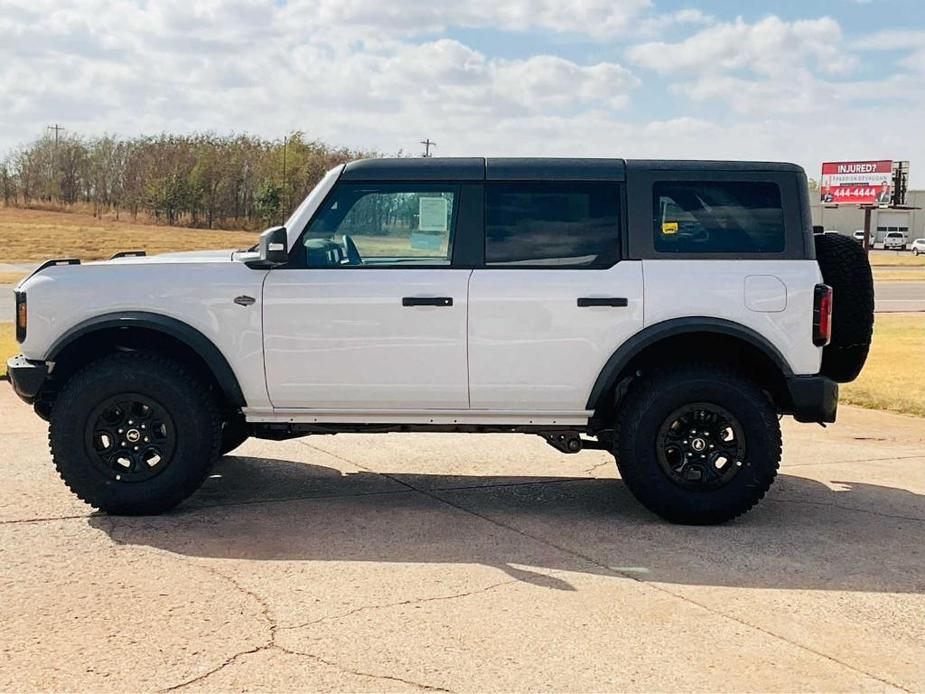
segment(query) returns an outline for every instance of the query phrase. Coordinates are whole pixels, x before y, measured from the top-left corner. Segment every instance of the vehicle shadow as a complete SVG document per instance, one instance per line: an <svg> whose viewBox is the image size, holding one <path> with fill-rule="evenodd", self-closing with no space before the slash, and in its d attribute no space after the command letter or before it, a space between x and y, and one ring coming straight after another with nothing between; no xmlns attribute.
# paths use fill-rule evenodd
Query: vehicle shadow
<svg viewBox="0 0 925 694"><path fill-rule="evenodd" d="M729 524L713 527L671 526L648 513L631 497L619 479L475 476L359 472L349 473L320 465L247 457L228 457L218 464L216 473L190 501L168 515L134 518L93 515L88 522L120 544L148 546L187 556L262 561L335 561L476 564L497 567L518 580L564 590L573 589L566 579L548 574L558 571L631 576L640 580L691 585L913 593L925 592L925 495L874 484L834 483L836 489L809 479L782 474L766 499L748 514Z"/></svg>

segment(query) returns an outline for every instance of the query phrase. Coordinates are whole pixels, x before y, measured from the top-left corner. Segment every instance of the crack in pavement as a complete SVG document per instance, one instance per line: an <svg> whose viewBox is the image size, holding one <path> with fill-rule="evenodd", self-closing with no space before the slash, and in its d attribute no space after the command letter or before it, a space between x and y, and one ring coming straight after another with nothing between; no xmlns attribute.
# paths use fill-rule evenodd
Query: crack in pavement
<svg viewBox="0 0 925 694"><path fill-rule="evenodd" d="M353 615L361 612L434 602L452 600L482 594L506 586L519 583L521 579L511 579L498 582L482 588L455 594L425 598L411 599L395 602L362 606L337 615L330 615L299 624L279 627L279 631L288 630L295 630L330 621L339 621ZM545 575L552 575L566 573L563 571L552 571Z"/></svg>
<svg viewBox="0 0 925 694"><path fill-rule="evenodd" d="M898 460L905 460L921 458L925 461L925 452L917 454L879 458L870 458L851 460L828 461L805 463L789 463L781 465L781 470L797 467L822 466L836 466L848 464L870 463L883 462L890 462Z"/></svg>
<svg viewBox="0 0 925 694"><path fill-rule="evenodd" d="M835 508L846 511L874 515L880 517L901 520L906 520L918 522L925 522L925 518L884 513L879 511L846 506L839 504L806 500L781 498L765 498L764 501L774 503L782 503L801 504L825 507Z"/></svg>
<svg viewBox="0 0 925 694"><path fill-rule="evenodd" d="M615 461L605 461L591 467L584 471L584 474L591 474L598 469L602 467L607 466L615 465Z"/></svg>
<svg viewBox="0 0 925 694"><path fill-rule="evenodd" d="M850 671L903 691L912 691L897 683L844 661L807 645L750 622L734 614L720 610L681 594L672 591L665 587L644 580L636 575L613 568L580 551L561 545L543 537L535 535L444 498L433 492L415 487L387 473L377 472L349 459L339 458L343 461L372 473L379 474L448 506L481 519L496 526L510 531L584 561L615 576L632 580L645 589L653 590L694 606L709 613L726 619L833 663ZM306 442L302 442L307 446L320 450Z"/></svg>
<svg viewBox="0 0 925 694"><path fill-rule="evenodd" d="M69 520L84 519L92 517L95 514L91 513L90 514L36 518L18 519L12 519L0 521L0 525L26 524L31 523L36 523L51 522L65 520Z"/></svg>
<svg viewBox="0 0 925 694"><path fill-rule="evenodd" d="M309 652L299 651L282 646L275 641L280 628L277 621L273 616L268 601L256 592L241 585L235 578L220 571L216 568L207 564L197 564L200 568L213 575L228 582L235 590L257 602L260 607L260 613L268 628L268 637L265 643L235 653L210 670L188 679L160 690L160 692L176 691L205 680L230 666L243 656L275 649L285 653L299 657L305 657L346 673L367 678L400 682L424 690L450 692L451 690L390 675L384 675L357 670Z"/></svg>

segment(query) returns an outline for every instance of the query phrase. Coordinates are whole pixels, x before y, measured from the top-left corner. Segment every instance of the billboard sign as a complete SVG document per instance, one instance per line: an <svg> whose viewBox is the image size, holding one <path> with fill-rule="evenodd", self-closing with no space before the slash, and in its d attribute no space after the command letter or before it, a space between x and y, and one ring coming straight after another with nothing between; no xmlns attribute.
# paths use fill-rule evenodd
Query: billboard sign
<svg viewBox="0 0 925 694"><path fill-rule="evenodd" d="M892 160L880 160L878 161L860 161L832 162L823 164L820 188L822 202L828 204L861 204L868 205L889 204L892 196Z"/></svg>

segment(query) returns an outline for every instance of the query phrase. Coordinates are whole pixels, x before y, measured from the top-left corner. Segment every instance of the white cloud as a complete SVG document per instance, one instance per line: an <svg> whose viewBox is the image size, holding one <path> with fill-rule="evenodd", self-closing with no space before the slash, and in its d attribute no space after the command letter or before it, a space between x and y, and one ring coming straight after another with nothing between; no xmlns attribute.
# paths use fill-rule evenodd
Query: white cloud
<svg viewBox="0 0 925 694"><path fill-rule="evenodd" d="M795 69L808 65L830 74L845 74L857 65L856 59L844 50L839 24L830 18L789 22L770 16L751 25L738 17L734 22L715 24L678 43L652 42L632 47L628 52L630 59L637 64L664 74L693 73L708 73L715 74L735 70L747 70L764 77L785 77Z"/></svg>
<svg viewBox="0 0 925 694"><path fill-rule="evenodd" d="M377 0L253 0L156 0L141 4L128 0L2 0L0 11L0 153L39 134L53 121L82 134L210 131L245 131L275 138L295 128L331 143L390 151L416 148L419 139L429 135L443 155L543 155L790 159L815 167L816 159L895 156L925 162L925 142L908 136L923 118L922 96L910 76L919 33L907 31L847 42L838 23L828 18L790 22L772 16L756 22L720 21L695 8L663 13L650 1L472 0L388 3ZM449 28L485 28L538 35L544 48L531 53L520 40L516 59L504 59L439 35ZM902 75L876 82L856 80L855 56L885 44L908 51ZM586 42L586 54L604 57L586 61L555 55L558 43ZM633 42L630 68L613 59L614 52ZM671 35L678 40L653 42L646 39Z"/></svg>
<svg viewBox="0 0 925 694"><path fill-rule="evenodd" d="M557 32L574 32L599 37L610 36L625 31L638 16L651 7L651 0L511 0L504 2L493 0L445 1L425 0L406 0L400 3L377 0L300 0L287 3L285 13L289 19L304 27L348 27L354 31L388 32L392 35L413 35L443 31L449 27L486 27L508 30L542 29Z"/></svg>
<svg viewBox="0 0 925 694"><path fill-rule="evenodd" d="M84 1L82 10L64 9L47 0L15 1L14 11L3 11L0 20L0 137L9 145L31 137L50 120L64 120L73 130L123 132L204 129L222 131L236 129L275 135L297 127L341 142L389 147L403 140L394 133L414 127L427 132L452 118L470 120L470 126L537 113L566 114L591 108L616 109L624 107L638 81L625 67L607 61L586 66L554 55L536 55L516 60L493 59L454 40L413 42L401 31L387 31L389 21L431 29L448 20L426 3L410 4L401 16L385 2L291 2L281 7L271 0L187 1L162 0L142 6L127 2ZM497 8L495 18L503 25L554 25L562 6L555 3L524 3ZM632 1L614 5L594 1L579 4L577 17L592 16L603 26L616 27L646 2ZM465 11L446 8L460 22L490 20L489 4L479 1ZM353 129L370 130L383 134L379 141L352 142ZM366 31L378 21L386 25L381 32ZM339 28L332 32L324 29L326 23Z"/></svg>

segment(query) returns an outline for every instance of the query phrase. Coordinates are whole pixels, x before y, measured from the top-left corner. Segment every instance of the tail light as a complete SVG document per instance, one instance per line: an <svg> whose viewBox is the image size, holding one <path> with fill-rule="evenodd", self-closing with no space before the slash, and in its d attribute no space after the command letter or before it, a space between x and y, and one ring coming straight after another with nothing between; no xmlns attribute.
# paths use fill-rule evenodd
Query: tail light
<svg viewBox="0 0 925 694"><path fill-rule="evenodd" d="M823 284L816 284L814 292L813 325L813 343L818 346L827 346L831 340L832 324L833 291L831 286Z"/></svg>
<svg viewBox="0 0 925 694"><path fill-rule="evenodd" d="M28 315L26 295L25 292L14 291L15 299L16 340L20 343L24 342L26 336Z"/></svg>

